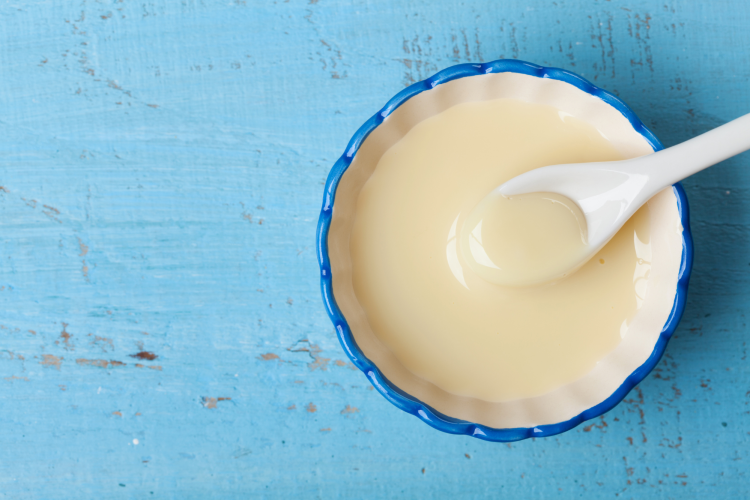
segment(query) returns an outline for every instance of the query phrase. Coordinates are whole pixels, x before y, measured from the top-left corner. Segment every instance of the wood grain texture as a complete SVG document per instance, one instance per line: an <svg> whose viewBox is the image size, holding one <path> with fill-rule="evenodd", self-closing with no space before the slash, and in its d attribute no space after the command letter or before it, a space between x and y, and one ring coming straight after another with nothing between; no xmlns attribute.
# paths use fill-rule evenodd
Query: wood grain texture
<svg viewBox="0 0 750 500"><path fill-rule="evenodd" d="M601 418L558 437L506 445L441 434L388 404L347 361L320 302L314 231L327 172L356 128L401 88L454 63L512 58L571 69L623 98L668 146L750 111L750 8L745 1L447 1L216 1L4 1L0 6L0 417L0 498L309 498L478 497L603 498L738 498L750 495L750 367L746 350L750 289L750 154L741 155L686 181L697 250L686 315L659 368L618 407Z"/></svg>

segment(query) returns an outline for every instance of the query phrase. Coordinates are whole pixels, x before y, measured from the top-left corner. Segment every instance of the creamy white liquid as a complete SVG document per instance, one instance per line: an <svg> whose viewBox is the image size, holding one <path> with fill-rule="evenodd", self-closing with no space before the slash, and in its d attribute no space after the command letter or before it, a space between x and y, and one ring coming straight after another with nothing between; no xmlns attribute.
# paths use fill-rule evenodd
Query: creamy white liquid
<svg viewBox="0 0 750 500"><path fill-rule="evenodd" d="M570 199L556 193L533 193L507 198L493 191L473 208L463 225L460 238L460 246L463 257L473 272L492 283L508 286L526 286L544 283L565 277L573 272L585 262L587 255L587 228L585 218L579 207Z"/></svg>
<svg viewBox="0 0 750 500"><path fill-rule="evenodd" d="M482 274L480 258L475 257L471 267L463 255L474 255L462 235L471 235L477 225L466 224L466 217L492 189L518 174L549 164L615 160L623 158L595 128L549 106L504 99L461 104L416 125L383 156L359 195L350 243L354 291L375 334L412 373L450 392L491 401L504 401L544 394L585 375L627 335L627 325L645 296L650 266L649 209L644 206L596 256L573 274L547 285L523 288L501 287ZM489 221L481 230L481 243L490 262L498 256L504 231L501 223ZM551 203L552 228L562 223L575 230L575 216ZM555 254L556 248L532 248L528 251Z"/></svg>

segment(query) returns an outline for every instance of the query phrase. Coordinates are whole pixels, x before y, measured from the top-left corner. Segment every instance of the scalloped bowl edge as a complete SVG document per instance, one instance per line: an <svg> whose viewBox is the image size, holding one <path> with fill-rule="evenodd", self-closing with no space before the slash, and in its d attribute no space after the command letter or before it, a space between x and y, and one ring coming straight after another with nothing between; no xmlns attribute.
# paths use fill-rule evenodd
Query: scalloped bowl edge
<svg viewBox="0 0 750 500"><path fill-rule="evenodd" d="M437 430L452 434L464 434L488 441L509 442L535 437L548 437L567 431L614 408L639 383L655 368L676 328L685 309L689 279L693 260L693 245L689 223L689 210L685 191L679 183L673 186L678 212L682 226L682 252L674 303L652 352L645 362L632 372L610 396L600 403L563 422L526 428L495 428L450 417L409 395L390 382L359 348L345 319L337 304L333 293L330 262L328 252L328 238L336 192L340 180L368 135L402 104L419 93L456 79L485 74L509 72L562 81L602 100L614 108L628 120L635 132L642 136L655 152L664 148L656 137L624 102L612 94L595 86L575 73L558 68L544 67L518 60L498 60L481 64L461 64L447 68L424 80L405 88L388 101L384 107L364 123L351 138L342 156L335 162L326 180L323 202L317 226L316 241L316 254L320 269L321 290L326 311L333 324L342 347L353 364L364 373L377 391L398 408L417 417Z"/></svg>

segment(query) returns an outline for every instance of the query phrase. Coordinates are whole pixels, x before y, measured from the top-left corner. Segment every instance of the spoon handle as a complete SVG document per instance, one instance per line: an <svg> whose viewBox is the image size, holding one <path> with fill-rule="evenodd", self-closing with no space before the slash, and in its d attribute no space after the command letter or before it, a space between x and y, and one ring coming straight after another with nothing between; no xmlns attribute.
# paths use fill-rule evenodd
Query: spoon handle
<svg viewBox="0 0 750 500"><path fill-rule="evenodd" d="M675 146L648 155L620 161L552 165L529 171L511 179L494 189L499 195L510 196L533 192L551 192L560 194L572 200L580 207L586 218L589 246L594 252L605 244L631 215L658 192L712 165L750 149L750 113L717 128Z"/></svg>
<svg viewBox="0 0 750 500"><path fill-rule="evenodd" d="M736 119L696 137L674 146L647 156L629 160L637 164L637 170L648 175L652 186L664 187L673 184L717 163L750 149L750 113Z"/></svg>

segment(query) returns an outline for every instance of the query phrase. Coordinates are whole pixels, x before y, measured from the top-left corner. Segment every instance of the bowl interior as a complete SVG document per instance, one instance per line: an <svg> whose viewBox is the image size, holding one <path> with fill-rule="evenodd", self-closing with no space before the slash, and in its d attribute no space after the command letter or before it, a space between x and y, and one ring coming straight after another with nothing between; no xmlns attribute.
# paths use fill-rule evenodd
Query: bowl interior
<svg viewBox="0 0 750 500"><path fill-rule="evenodd" d="M649 201L653 261L646 297L622 342L584 377L541 396L504 402L488 402L479 399L454 395L414 375L405 368L373 332L353 290L349 241L355 216L358 195L384 153L418 123L460 103L506 98L551 105L597 127L627 159L654 151L648 141L636 131L622 113L603 100L562 81L509 72L466 77L447 82L412 97L391 113L363 142L338 184L328 239L333 294L359 348L399 390L447 416L496 428L528 428L568 421L609 398L650 357L673 308L683 253L683 232L676 194L672 188L665 190Z"/></svg>

